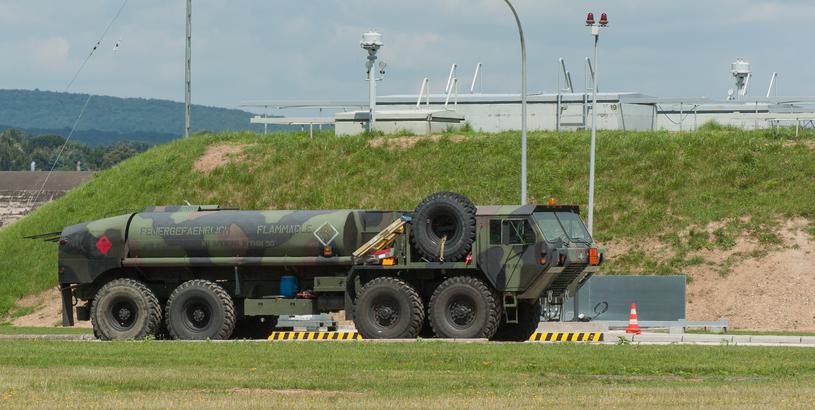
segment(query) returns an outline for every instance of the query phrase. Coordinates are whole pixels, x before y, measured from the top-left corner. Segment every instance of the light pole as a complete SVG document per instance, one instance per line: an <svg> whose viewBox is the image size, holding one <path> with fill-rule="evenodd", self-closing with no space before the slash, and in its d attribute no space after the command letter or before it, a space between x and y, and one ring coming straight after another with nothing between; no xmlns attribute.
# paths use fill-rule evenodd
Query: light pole
<svg viewBox="0 0 815 410"><path fill-rule="evenodd" d="M586 25L591 28L591 33L594 39L594 67L592 81L593 86L592 109L592 127L591 132L590 155L588 214L587 222L589 234L592 234L593 230L594 187L595 175L595 157L596 141L597 119L597 89L598 91L597 81L599 68L598 59L598 48L599 36L601 27L606 27L608 23L608 18L606 13L602 13L598 24L595 24L594 13L588 13L586 21Z"/></svg>
<svg viewBox="0 0 815 410"><path fill-rule="evenodd" d="M526 61L526 50L524 34L519 17L514 7L509 0L504 0L511 10L516 21L520 37L521 51L521 135L521 205L527 205L527 84Z"/></svg>

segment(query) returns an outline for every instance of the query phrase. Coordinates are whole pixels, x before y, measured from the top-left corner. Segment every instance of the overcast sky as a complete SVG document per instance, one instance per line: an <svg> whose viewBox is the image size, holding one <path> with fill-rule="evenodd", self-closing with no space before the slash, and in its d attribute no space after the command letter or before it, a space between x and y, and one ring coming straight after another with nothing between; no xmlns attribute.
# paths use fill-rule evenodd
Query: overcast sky
<svg viewBox="0 0 815 410"><path fill-rule="evenodd" d="M361 34L372 27L382 33L385 45L381 55L388 64L387 78L380 85L380 94L417 93L423 77L429 76L437 91L443 88L450 65L457 62L463 87L468 89L476 63L485 64L485 92L517 92L519 85L519 44L513 19L503 0L193 0L193 103L236 108L242 101L264 99L365 99L364 52L358 47ZM592 53L591 36L583 23L586 11L608 12L612 24L601 35L600 88L605 91L635 91L658 96L703 96L723 99L732 84L728 63L741 56L753 63L754 73L751 95L765 94L772 71L779 71L779 95L814 95L815 89L811 76L815 60L812 43L815 32L815 0L685 0L681 1L649 0L581 1L569 0L514 0L526 30L529 57L529 90L552 91L556 88L558 56L566 58L577 89L583 86L583 59ZM0 87L62 91L118 9L121 0L0 0ZM100 47L69 91L119 96L183 100L185 8L184 0L130 0ZM121 43L117 52L112 51L117 40Z"/></svg>

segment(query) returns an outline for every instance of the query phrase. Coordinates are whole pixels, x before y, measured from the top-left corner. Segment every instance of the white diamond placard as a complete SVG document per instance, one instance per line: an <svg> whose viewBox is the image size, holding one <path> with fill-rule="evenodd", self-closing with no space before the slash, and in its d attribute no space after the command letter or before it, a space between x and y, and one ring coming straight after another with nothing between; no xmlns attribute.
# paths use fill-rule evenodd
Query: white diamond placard
<svg viewBox="0 0 815 410"><path fill-rule="evenodd" d="M328 246L336 237L339 233L337 229L333 225L328 222L324 222L319 228L314 231L314 235L320 242L324 246Z"/></svg>

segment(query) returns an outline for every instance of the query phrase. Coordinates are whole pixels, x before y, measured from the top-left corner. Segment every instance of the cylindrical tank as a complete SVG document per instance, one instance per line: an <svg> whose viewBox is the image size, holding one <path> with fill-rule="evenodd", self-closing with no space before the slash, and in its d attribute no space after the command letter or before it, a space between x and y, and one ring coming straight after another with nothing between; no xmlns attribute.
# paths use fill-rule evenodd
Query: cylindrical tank
<svg viewBox="0 0 815 410"><path fill-rule="evenodd" d="M279 291L280 295L291 298L293 298L297 295L298 289L298 282L296 276L285 275L280 278L280 282Z"/></svg>
<svg viewBox="0 0 815 410"><path fill-rule="evenodd" d="M320 211L244 211L221 210L193 212L149 212L134 215L128 227L127 246L127 258L213 257L313 257L324 256L325 243L331 247L332 256L349 256L360 244L356 218L357 212L350 210Z"/></svg>

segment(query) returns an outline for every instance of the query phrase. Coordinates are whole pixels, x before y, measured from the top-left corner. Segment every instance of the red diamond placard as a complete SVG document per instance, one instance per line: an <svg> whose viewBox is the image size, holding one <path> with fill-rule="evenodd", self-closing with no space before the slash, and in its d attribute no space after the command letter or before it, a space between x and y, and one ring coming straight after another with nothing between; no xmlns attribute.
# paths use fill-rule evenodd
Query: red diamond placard
<svg viewBox="0 0 815 410"><path fill-rule="evenodd" d="M106 255L112 246L112 244L108 237L103 235L104 236L100 237L96 243L97 248L101 253Z"/></svg>

